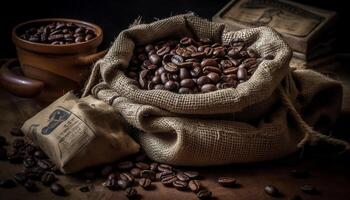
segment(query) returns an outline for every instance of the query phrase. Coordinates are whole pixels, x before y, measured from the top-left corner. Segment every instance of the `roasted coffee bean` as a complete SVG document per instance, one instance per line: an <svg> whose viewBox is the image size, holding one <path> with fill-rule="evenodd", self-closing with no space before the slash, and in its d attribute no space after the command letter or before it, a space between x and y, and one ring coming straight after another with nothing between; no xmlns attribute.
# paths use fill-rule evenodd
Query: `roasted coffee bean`
<svg viewBox="0 0 350 200"><path fill-rule="evenodd" d="M186 175L191 179L195 179L199 177L199 173L196 171L185 171L184 174Z"/></svg>
<svg viewBox="0 0 350 200"><path fill-rule="evenodd" d="M46 160L38 160L37 162L37 166L43 169L43 170L47 170L52 167L52 163Z"/></svg>
<svg viewBox="0 0 350 200"><path fill-rule="evenodd" d="M36 183L30 180L27 180L23 185L26 189L27 191L34 192L38 191L38 188L36 184L34 184Z"/></svg>
<svg viewBox="0 0 350 200"><path fill-rule="evenodd" d="M271 196L276 197L280 195L280 191L275 187L271 185L266 185L264 189L265 193Z"/></svg>
<svg viewBox="0 0 350 200"><path fill-rule="evenodd" d="M14 140L12 144L13 148L16 148L17 149L23 146L24 146L25 143L23 139L18 138Z"/></svg>
<svg viewBox="0 0 350 200"><path fill-rule="evenodd" d="M135 188L131 187L130 187L126 189L125 192L126 197L130 199L131 198L135 198L133 197L137 196L137 192Z"/></svg>
<svg viewBox="0 0 350 200"><path fill-rule="evenodd" d="M23 160L23 165L25 168L29 168L35 166L36 164L36 160L30 157L27 158Z"/></svg>
<svg viewBox="0 0 350 200"><path fill-rule="evenodd" d="M205 93L217 90L216 86L213 84L206 84L201 87L201 92L204 93Z"/></svg>
<svg viewBox="0 0 350 200"><path fill-rule="evenodd" d="M25 173L19 172L21 173L16 173L14 176L14 180L21 184L24 184L28 179Z"/></svg>
<svg viewBox="0 0 350 200"><path fill-rule="evenodd" d="M47 172L43 174L41 178L41 182L45 185L48 186L50 185L57 180L54 174L49 172Z"/></svg>
<svg viewBox="0 0 350 200"><path fill-rule="evenodd" d="M61 185L57 183L52 183L54 184L51 184L50 188L51 192L59 196L63 196L67 194L66 193L65 188Z"/></svg>
<svg viewBox="0 0 350 200"><path fill-rule="evenodd" d="M141 169L137 168L133 168L133 170L132 168L130 172L135 178L139 178L140 177Z"/></svg>
<svg viewBox="0 0 350 200"><path fill-rule="evenodd" d="M120 179L125 180L131 182L135 181L134 180L134 177L129 173L121 173L120 175Z"/></svg>
<svg viewBox="0 0 350 200"><path fill-rule="evenodd" d="M138 162L134 165L137 167L143 170L146 170L150 168L150 166L146 163L142 162Z"/></svg>
<svg viewBox="0 0 350 200"><path fill-rule="evenodd" d="M200 182L197 180L191 180L188 185L189 189L194 192L198 192L201 188Z"/></svg>
<svg viewBox="0 0 350 200"><path fill-rule="evenodd" d="M150 164L150 170L155 171L159 170L157 169L159 165L160 164L154 162Z"/></svg>
<svg viewBox="0 0 350 200"><path fill-rule="evenodd" d="M156 180L160 180L166 176L172 175L176 175L175 174L173 171L167 170L169 171L163 171L159 173L156 174Z"/></svg>
<svg viewBox="0 0 350 200"><path fill-rule="evenodd" d="M119 186L118 181L116 178L111 178L113 179L107 179L103 184L103 186L108 188L110 190L116 190L120 187L117 186Z"/></svg>
<svg viewBox="0 0 350 200"><path fill-rule="evenodd" d="M202 200L206 200L211 198L212 194L211 192L206 189L203 189L198 192L197 193L197 197Z"/></svg>
<svg viewBox="0 0 350 200"><path fill-rule="evenodd" d="M143 178L147 178L153 180L155 179L155 172L151 170L142 170L140 174L140 177Z"/></svg>
<svg viewBox="0 0 350 200"><path fill-rule="evenodd" d="M139 179L139 184L141 187L145 189L149 189L150 187L152 182L151 179L146 178L143 178Z"/></svg>
<svg viewBox="0 0 350 200"><path fill-rule="evenodd" d="M164 172L167 171L172 171L172 167L170 165L164 164L160 164L158 167L158 171Z"/></svg>
<svg viewBox="0 0 350 200"><path fill-rule="evenodd" d="M9 179L5 179L7 180L0 180L0 188L12 188L16 186L16 184L13 180Z"/></svg>
<svg viewBox="0 0 350 200"><path fill-rule="evenodd" d="M166 186L172 186L174 181L178 180L176 176L174 175L168 175L166 176L161 179L161 183Z"/></svg>
<svg viewBox="0 0 350 200"><path fill-rule="evenodd" d="M235 39L229 44L224 44L216 43L204 45L201 40L197 41L192 38L186 37L178 41L169 40L147 45L144 47L136 47L129 67L125 73L128 77L138 80L140 88L150 90L154 89L167 90L181 94L204 93L227 88L235 88L239 84L246 81L251 77L258 67L259 63L266 58L260 58L257 52L252 49L248 49L245 45L245 41ZM231 78L226 78L229 74ZM146 72L145 69L150 70ZM148 60L146 54L148 54Z"/></svg>
<svg viewBox="0 0 350 200"><path fill-rule="evenodd" d="M188 186L188 183L184 181L178 180L177 180L173 182L173 185L176 189L181 190L186 190Z"/></svg>
<svg viewBox="0 0 350 200"><path fill-rule="evenodd" d="M187 182L191 179L187 176L187 175L182 172L178 172L180 173L176 173L178 174L176 175L179 180Z"/></svg>
<svg viewBox="0 0 350 200"><path fill-rule="evenodd" d="M132 168L134 164L130 161L126 161L118 163L117 168L121 170L128 170Z"/></svg>
<svg viewBox="0 0 350 200"><path fill-rule="evenodd" d="M24 136L24 134L21 130L20 128L12 128L10 132L11 135L16 136L21 136L19 137Z"/></svg>
<svg viewBox="0 0 350 200"><path fill-rule="evenodd" d="M317 188L311 185L307 184L305 185L304 185L300 187L301 191L307 194L318 194L318 190L316 189Z"/></svg>
<svg viewBox="0 0 350 200"><path fill-rule="evenodd" d="M222 177L218 178L218 183L222 185L222 186L229 187L235 186L237 184L237 180L233 177Z"/></svg>
<svg viewBox="0 0 350 200"><path fill-rule="evenodd" d="M120 178L117 182L118 186L122 189L125 190L126 188L131 186L132 185L130 181L121 179Z"/></svg>

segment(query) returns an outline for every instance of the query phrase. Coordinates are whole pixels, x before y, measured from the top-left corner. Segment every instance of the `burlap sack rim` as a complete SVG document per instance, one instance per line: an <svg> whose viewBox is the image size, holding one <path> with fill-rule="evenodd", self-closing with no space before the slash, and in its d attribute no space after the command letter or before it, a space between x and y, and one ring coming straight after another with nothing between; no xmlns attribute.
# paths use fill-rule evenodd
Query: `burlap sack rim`
<svg viewBox="0 0 350 200"><path fill-rule="evenodd" d="M246 83L239 84L237 88L233 88L225 89L203 94L188 94L184 95L162 90L143 90L132 84L132 80L125 76L123 72L117 69L127 67L128 63L122 63L119 55L117 59L111 60L106 59L110 55L116 53L111 48L105 58L96 63L95 68L100 68L109 67L108 74L115 74L115 77L107 77L105 81L111 83L114 87L110 89L115 89L119 94L128 98L133 101L143 104L147 104L160 107L171 112L177 113L192 114L220 113L227 112L227 109L218 109L214 111L206 106L209 102L214 107L218 108L231 106L231 111L240 111L242 103L246 106L252 105L262 99L268 98L277 87L280 82L288 71L288 63L291 57L291 50L283 41L279 34L270 27L258 27L251 30L258 32L263 35L268 33L274 35L277 39L267 46L270 47L278 42L284 44L278 52L274 52L275 56L273 60L266 60L261 63L256 72ZM122 31L114 43L115 46L121 38L128 39L132 46L134 46L130 32L134 30L141 31L143 27L156 26L170 19L164 19L148 24L143 24L137 25L127 30ZM159 106L156 101L147 97L155 95L165 99L172 99L172 101L168 101L166 106ZM200 18L191 14L181 15L184 24L192 20L199 20ZM234 35L242 34L245 30L237 31L228 31L223 24L217 24L224 27L223 34L234 33ZM196 110L192 110L188 104L192 104L196 105ZM256 101L251 101L247 102L246 98L248 95L250 99L256 99ZM280 66L275 67L276 71L272 71L268 66ZM179 105L183 105L183 109L179 109ZM215 100L212 99L213 95L217 97ZM256 91L250 88L258 88ZM171 32L166 35L174 34ZM90 89L87 86L86 90ZM110 71L116 71L113 73Z"/></svg>

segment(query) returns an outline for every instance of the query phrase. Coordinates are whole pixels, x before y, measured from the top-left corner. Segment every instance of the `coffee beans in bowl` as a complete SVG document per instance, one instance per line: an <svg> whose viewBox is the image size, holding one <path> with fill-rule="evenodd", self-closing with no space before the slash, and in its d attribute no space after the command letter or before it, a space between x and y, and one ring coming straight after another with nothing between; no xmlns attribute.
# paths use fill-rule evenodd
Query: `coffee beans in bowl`
<svg viewBox="0 0 350 200"><path fill-rule="evenodd" d="M134 54L129 67L125 72L128 77L137 80L139 87L143 89L150 90L156 89L161 90L166 90L182 94L204 93L227 88L236 88L237 85L248 80L257 68L261 60L256 52L252 49L248 49L244 41L240 40L233 40L230 44L224 45L220 43L213 43L210 39L204 38L198 40L188 37L184 37L179 40L166 40L135 48Z"/></svg>
<svg viewBox="0 0 350 200"><path fill-rule="evenodd" d="M19 33L21 38L28 41L33 42L46 44L59 45L78 43L84 42L92 39L96 37L95 31L91 28L77 23L71 22L62 22L56 21L58 22L52 22L50 23L26 28L22 33Z"/></svg>

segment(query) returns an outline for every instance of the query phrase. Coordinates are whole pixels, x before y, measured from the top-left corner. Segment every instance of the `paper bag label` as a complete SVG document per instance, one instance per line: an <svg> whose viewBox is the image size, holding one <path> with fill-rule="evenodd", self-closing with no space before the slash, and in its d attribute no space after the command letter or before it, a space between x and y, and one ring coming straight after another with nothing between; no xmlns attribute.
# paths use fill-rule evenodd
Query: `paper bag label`
<svg viewBox="0 0 350 200"><path fill-rule="evenodd" d="M56 147L54 151L56 155L62 162L66 162L80 151L80 150L85 148L87 144L95 138L95 135L92 129L82 120L78 116L62 107L57 108L48 117L48 122L41 128L38 126L32 125L31 128L32 135L34 140L39 140L38 143L42 145L46 152L52 153L52 146ZM50 142L40 142L40 140L45 140ZM41 133L41 136L37 135ZM51 143L51 145L48 144Z"/></svg>

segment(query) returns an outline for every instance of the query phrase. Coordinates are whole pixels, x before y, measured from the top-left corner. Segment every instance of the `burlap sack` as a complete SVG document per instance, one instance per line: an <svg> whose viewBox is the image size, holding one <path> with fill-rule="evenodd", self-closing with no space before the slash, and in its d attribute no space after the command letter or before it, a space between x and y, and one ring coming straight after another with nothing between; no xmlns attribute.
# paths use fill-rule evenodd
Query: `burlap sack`
<svg viewBox="0 0 350 200"><path fill-rule="evenodd" d="M277 33L271 28L263 27L238 31L228 31L223 24L213 23L190 14L176 16L154 22L150 24L139 24L121 32L105 57L96 63L85 89L84 95L91 93L100 99L112 105L131 124L142 131L135 135L148 155L156 161L181 165L214 165L232 163L251 162L274 159L294 152L308 142L317 140L324 137L309 127L318 123L318 118L327 119L330 124L334 121L340 109L342 93L342 89L339 83L317 73L306 70L292 71L288 66L292 53L290 49ZM273 60L264 60L250 79L234 88L225 89L203 94L179 94L161 90L142 90L132 84L132 80L126 77L121 70L127 67L135 45L143 45L166 38L178 38L185 36L190 36L195 38L204 37L226 44L234 38L244 39L251 48L257 51L261 57L272 55ZM323 100L319 108L309 109L317 100ZM299 113L301 113L310 124L306 124Z"/></svg>
<svg viewBox="0 0 350 200"><path fill-rule="evenodd" d="M112 107L102 101L98 100L91 96L80 99L75 96L72 92L69 92L33 117L25 122L21 130L35 143L40 146L53 162L65 173L75 172L87 167L110 162L121 158L139 151L139 146L126 132L123 122L124 120L114 111Z"/></svg>

